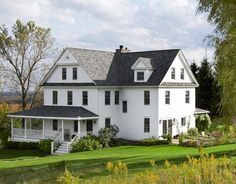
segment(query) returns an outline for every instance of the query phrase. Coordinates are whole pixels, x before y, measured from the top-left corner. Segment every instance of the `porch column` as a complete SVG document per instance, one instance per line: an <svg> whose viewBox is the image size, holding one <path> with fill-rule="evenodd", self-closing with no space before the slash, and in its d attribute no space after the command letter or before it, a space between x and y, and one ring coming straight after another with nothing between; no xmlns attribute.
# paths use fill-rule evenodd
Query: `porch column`
<svg viewBox="0 0 236 184"><path fill-rule="evenodd" d="M11 118L11 138L13 138L13 118Z"/></svg>
<svg viewBox="0 0 236 184"><path fill-rule="evenodd" d="M63 142L64 140L64 120L62 120L62 126L61 124L62 132L63 136L62 137Z"/></svg>
<svg viewBox="0 0 236 184"><path fill-rule="evenodd" d="M45 127L45 123L43 118L43 125L42 129L43 127L42 136L43 140L45 136L45 129L44 131Z"/></svg>
<svg viewBox="0 0 236 184"><path fill-rule="evenodd" d="M27 122L25 121L27 121L25 117L24 120L24 137L26 141L27 136L26 132L27 126Z"/></svg>
<svg viewBox="0 0 236 184"><path fill-rule="evenodd" d="M77 133L80 138L80 120L76 121L78 122L78 132Z"/></svg>

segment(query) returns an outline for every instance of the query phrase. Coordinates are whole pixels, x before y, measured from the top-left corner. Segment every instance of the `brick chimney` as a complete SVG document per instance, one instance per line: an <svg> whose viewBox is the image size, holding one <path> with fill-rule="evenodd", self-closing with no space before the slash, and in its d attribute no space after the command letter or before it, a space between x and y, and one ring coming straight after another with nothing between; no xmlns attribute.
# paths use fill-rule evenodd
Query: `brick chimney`
<svg viewBox="0 0 236 184"><path fill-rule="evenodd" d="M117 48L116 51L118 53L127 53L131 50L128 50L127 46L125 49L123 45L120 45L118 50Z"/></svg>

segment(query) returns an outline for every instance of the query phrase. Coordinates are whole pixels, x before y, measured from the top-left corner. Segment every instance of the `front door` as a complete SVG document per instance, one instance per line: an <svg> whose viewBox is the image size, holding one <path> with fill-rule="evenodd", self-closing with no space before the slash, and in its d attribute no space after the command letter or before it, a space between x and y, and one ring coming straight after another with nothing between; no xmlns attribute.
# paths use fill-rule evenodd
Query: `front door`
<svg viewBox="0 0 236 184"><path fill-rule="evenodd" d="M168 119L170 120L164 120L162 121L163 125L163 135L167 135L168 134L172 135L172 119Z"/></svg>
<svg viewBox="0 0 236 184"><path fill-rule="evenodd" d="M70 137L71 139L70 134L70 129L64 129L64 141L70 141Z"/></svg>
<svg viewBox="0 0 236 184"><path fill-rule="evenodd" d="M93 130L93 121L91 120L87 120L87 127L86 128L87 132L92 132Z"/></svg>

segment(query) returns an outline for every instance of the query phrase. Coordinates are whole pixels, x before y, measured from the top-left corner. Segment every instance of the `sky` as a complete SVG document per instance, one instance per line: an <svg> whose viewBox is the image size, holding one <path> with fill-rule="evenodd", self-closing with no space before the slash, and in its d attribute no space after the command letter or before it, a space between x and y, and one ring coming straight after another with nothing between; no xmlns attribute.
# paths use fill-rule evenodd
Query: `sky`
<svg viewBox="0 0 236 184"><path fill-rule="evenodd" d="M202 14L196 14L197 4L197 0L1 0L0 13L0 25L4 24L10 28L18 18L25 23L30 20L36 21L36 24L52 30L52 35L56 40L56 46L60 48L71 47L114 51L119 45L123 45L132 51L154 50L165 49L174 49L178 48L182 49L189 63L196 61L198 64L206 55L209 61L213 61L213 56L214 50L208 46L207 42L203 41L207 35L211 34L214 28L207 21L206 15Z"/></svg>

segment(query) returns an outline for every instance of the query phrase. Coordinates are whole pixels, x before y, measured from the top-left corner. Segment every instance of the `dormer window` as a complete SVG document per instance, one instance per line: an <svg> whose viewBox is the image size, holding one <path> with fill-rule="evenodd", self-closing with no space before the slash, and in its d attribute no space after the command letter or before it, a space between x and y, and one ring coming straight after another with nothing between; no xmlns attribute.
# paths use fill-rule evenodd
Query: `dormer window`
<svg viewBox="0 0 236 184"><path fill-rule="evenodd" d="M171 68L171 79L175 79L175 68Z"/></svg>
<svg viewBox="0 0 236 184"><path fill-rule="evenodd" d="M184 68L181 68L181 72L180 77L183 81L184 79Z"/></svg>
<svg viewBox="0 0 236 184"><path fill-rule="evenodd" d="M77 80L77 67L73 67L73 80Z"/></svg>
<svg viewBox="0 0 236 184"><path fill-rule="evenodd" d="M67 75L66 68L62 68L62 80L66 80Z"/></svg>
<svg viewBox="0 0 236 184"><path fill-rule="evenodd" d="M144 72L137 72L137 81L144 81Z"/></svg>

